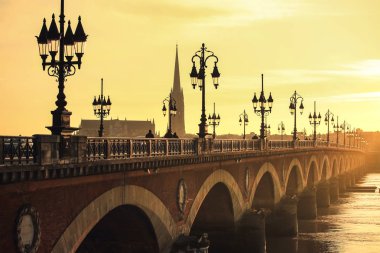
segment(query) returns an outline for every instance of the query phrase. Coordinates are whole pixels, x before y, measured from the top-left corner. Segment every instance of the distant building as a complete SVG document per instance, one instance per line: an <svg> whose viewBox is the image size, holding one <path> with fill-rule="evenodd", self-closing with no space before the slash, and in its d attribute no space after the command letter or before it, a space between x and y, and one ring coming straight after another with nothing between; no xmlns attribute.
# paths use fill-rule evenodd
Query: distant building
<svg viewBox="0 0 380 253"><path fill-rule="evenodd" d="M155 123L153 119L153 121L145 120L147 121L130 120L126 120L113 119L109 120L104 120L104 132L103 137L144 137L150 129L153 133L155 133ZM100 126L100 120L83 120L82 118L80 125L80 129L77 134L92 137L98 136L99 124Z"/></svg>
<svg viewBox="0 0 380 253"><path fill-rule="evenodd" d="M178 45L176 48L175 65L174 74L173 87L171 90L172 97L175 99L176 103L177 112L175 116L176 117L172 117L172 128L173 134L175 131L180 138L185 136L186 134L185 128L184 107L184 100L183 89L181 88L180 79L179 65L178 54Z"/></svg>

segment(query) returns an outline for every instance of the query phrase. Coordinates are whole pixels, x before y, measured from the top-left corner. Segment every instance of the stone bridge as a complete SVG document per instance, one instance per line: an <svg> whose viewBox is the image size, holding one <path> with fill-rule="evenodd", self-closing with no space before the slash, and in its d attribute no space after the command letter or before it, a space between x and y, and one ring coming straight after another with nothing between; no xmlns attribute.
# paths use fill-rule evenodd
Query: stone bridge
<svg viewBox="0 0 380 253"><path fill-rule="evenodd" d="M182 244L189 235L200 235L206 231L213 246L212 252L237 246L230 241L243 240L246 247L261 248L265 234L275 236L297 236L297 219L315 219L317 207L327 207L362 173L365 167L365 152L358 147L334 146L324 142L302 141L221 140L183 139L134 139L92 138L73 136L63 140L56 136L34 136L30 137L0 137L0 243L2 251L11 253L16 252L169 252Z"/></svg>

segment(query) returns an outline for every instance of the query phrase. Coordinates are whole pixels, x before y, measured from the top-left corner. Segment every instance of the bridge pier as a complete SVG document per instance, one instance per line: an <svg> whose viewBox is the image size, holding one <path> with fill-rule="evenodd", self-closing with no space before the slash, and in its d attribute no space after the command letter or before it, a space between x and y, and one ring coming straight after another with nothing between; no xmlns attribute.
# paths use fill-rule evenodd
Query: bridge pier
<svg viewBox="0 0 380 253"><path fill-rule="evenodd" d="M316 189L313 185L312 187L308 187L300 194L297 209L297 213L298 219L311 220L316 218L317 216L317 206L316 193Z"/></svg>
<svg viewBox="0 0 380 253"><path fill-rule="evenodd" d="M285 196L280 202L278 206L276 207L274 212L270 215L268 217L266 221L266 231L268 236L297 236L298 232L297 208L298 200L296 196Z"/></svg>
<svg viewBox="0 0 380 253"><path fill-rule="evenodd" d="M339 181L339 194L342 194L346 192L346 174L341 174L343 175L340 175L338 179Z"/></svg>
<svg viewBox="0 0 380 253"><path fill-rule="evenodd" d="M316 195L317 201L317 207L329 207L330 205L330 190L329 183L327 182L322 182L324 183L320 183L317 187L317 191Z"/></svg>
<svg viewBox="0 0 380 253"><path fill-rule="evenodd" d="M330 181L330 185L329 183L330 189L330 201L333 202L337 201L339 198L339 182L338 178L331 178Z"/></svg>
<svg viewBox="0 0 380 253"><path fill-rule="evenodd" d="M262 210L249 210L243 214L237 226L236 238L237 238L236 252L249 253L253 252L264 253L266 252L266 247L265 224L265 216L266 216L265 212L261 209Z"/></svg>

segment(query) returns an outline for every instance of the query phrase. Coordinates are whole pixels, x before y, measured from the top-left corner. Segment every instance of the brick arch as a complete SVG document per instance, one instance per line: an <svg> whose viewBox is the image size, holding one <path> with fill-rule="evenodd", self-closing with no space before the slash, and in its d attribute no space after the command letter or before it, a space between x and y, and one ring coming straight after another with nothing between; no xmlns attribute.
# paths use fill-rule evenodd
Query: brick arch
<svg viewBox="0 0 380 253"><path fill-rule="evenodd" d="M303 170L302 166L300 162L297 158L294 158L291 162L286 172L285 179L285 187L284 191L285 193L288 186L289 177L294 167L296 168L296 170L298 181L300 184L297 185L297 192L299 193L303 190L305 185L304 180Z"/></svg>
<svg viewBox="0 0 380 253"><path fill-rule="evenodd" d="M330 168L330 160L328 156L326 155L324 155L321 163L321 166L319 166L320 171L319 172L320 177L319 180L320 182L322 179L323 170L325 163L326 165L326 179L328 179L330 174L331 169Z"/></svg>
<svg viewBox="0 0 380 253"><path fill-rule="evenodd" d="M242 215L245 208L245 205L242 193L241 192L239 186L233 176L229 172L220 169L215 171L210 175L207 178L202 185L195 198L192 205L191 205L189 213L186 220L187 231L182 232L189 233L194 221L203 202L207 195L214 186L219 183L222 183L228 188L232 202L234 215L234 221L236 222Z"/></svg>
<svg viewBox="0 0 380 253"><path fill-rule="evenodd" d="M249 195L249 199L248 203L250 208L253 204L254 197L258 186L263 176L268 172L271 176L273 181L274 187L274 204L277 204L281 199L283 195L283 192L281 188L281 183L278 175L275 168L274 167L271 163L267 162L265 162L260 168L255 178L250 191Z"/></svg>
<svg viewBox="0 0 380 253"><path fill-rule="evenodd" d="M158 242L160 252L167 250L171 246L167 244L172 242L176 235L176 225L170 213L160 199L151 192L141 187L133 185L122 186L116 187L102 194L88 205L80 212L66 229L53 248L52 253L62 253L60 252L74 253L78 248L86 237L100 220L111 211L119 206L128 205L132 205L138 207L145 212L153 226Z"/></svg>
<svg viewBox="0 0 380 253"><path fill-rule="evenodd" d="M316 167L316 173L317 175L315 180L314 183L318 182L320 179L319 166L318 161L315 155L312 155L310 158L305 172L304 185L307 185L309 175L312 164L314 163Z"/></svg>

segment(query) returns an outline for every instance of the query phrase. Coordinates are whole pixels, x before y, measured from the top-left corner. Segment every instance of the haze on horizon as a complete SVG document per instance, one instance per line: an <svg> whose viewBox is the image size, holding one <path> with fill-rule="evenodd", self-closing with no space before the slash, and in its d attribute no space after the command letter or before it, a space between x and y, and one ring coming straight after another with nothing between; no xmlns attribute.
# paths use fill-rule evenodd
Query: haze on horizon
<svg viewBox="0 0 380 253"><path fill-rule="evenodd" d="M203 43L219 57L220 83L218 90L213 89L210 74L207 79L207 114L211 112L213 101L222 119L217 134L233 133L240 134L242 130L238 123L239 115L245 108L248 113L250 122L247 132L259 130L259 118L253 114L251 99L254 93L260 91L260 74L264 73L266 96L271 90L274 101L273 111L268 120L274 131L280 121L284 121L287 135L291 132L293 119L288 110L290 96L295 89L304 97L305 113L299 118L298 129L305 128L311 132L307 116L313 109L313 101L317 100L317 110L323 117L328 108L343 121L367 131L379 131L380 83L380 1L366 0L322 0L317 2L310 0L221 0L217 2L208 0L179 1L169 0L160 1L146 0L142 1L122 0L74 1L66 0L66 16L76 27L77 17L81 15L84 28L89 35L82 67L75 76L67 78L65 93L68 101L67 109L72 112L71 125L78 126L81 119L94 119L91 103L94 96L100 93L100 78L104 78L105 94L110 95L113 103L111 118L128 119L155 119L157 130L164 134L167 122L161 113L162 101L169 93L173 82L175 47L178 43L181 78L181 85L184 89L186 130L190 133L197 133L201 107L201 92L192 89L190 82L191 58ZM50 132L44 127L51 124L51 110L55 109L55 102L58 89L54 78L48 76L42 69L35 36L39 34L44 16L49 26L52 12L59 14L59 1L0 0L0 28L3 37L0 43L0 58L3 62L0 72L0 119L0 135L27 135ZM322 123L317 131L325 134L326 128Z"/></svg>

